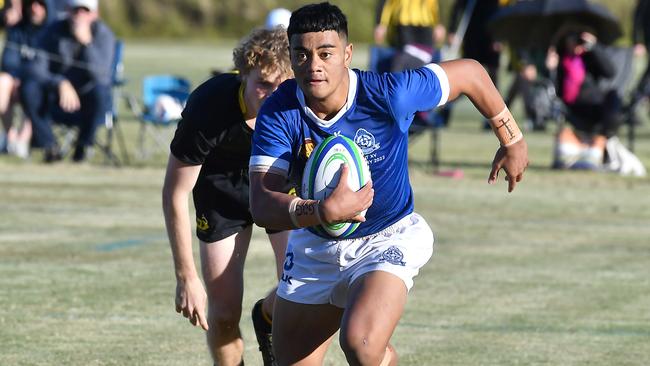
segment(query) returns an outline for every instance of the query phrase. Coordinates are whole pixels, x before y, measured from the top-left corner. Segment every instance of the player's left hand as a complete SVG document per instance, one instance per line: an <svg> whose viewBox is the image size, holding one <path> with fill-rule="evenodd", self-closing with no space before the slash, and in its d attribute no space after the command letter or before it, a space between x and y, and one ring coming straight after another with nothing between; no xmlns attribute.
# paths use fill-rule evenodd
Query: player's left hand
<svg viewBox="0 0 650 366"><path fill-rule="evenodd" d="M493 184L496 180L501 169L505 171L506 175L505 180L508 181L508 192L512 192L518 182L520 182L523 178L523 173L529 164L527 144L524 138L514 144L507 147L501 146L496 153L492 165L492 169L488 181L489 184Z"/></svg>
<svg viewBox="0 0 650 366"><path fill-rule="evenodd" d="M372 181L369 182L356 192L351 190L347 182L349 176L348 172L350 168L347 164L342 164L340 172L340 178L336 188L327 198L321 201L320 211L321 219L327 223L352 222L365 222L365 217L359 214L368 209L372 204L374 195L374 191L372 187Z"/></svg>

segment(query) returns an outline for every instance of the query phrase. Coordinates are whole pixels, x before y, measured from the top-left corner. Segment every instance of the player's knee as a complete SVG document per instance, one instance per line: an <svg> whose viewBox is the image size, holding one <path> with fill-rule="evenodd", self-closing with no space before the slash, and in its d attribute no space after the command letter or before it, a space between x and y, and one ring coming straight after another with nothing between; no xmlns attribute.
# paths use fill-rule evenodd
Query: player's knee
<svg viewBox="0 0 650 366"><path fill-rule="evenodd" d="M208 323L210 328L214 327L222 332L228 332L237 330L239 326L239 322L241 318L242 311L241 306L223 307L225 306L209 306L208 313Z"/></svg>
<svg viewBox="0 0 650 366"><path fill-rule="evenodd" d="M340 345L345 354L347 360L350 365L379 365L383 358L386 351L386 345L381 342L374 342L366 335L347 331L349 332L342 332L340 338Z"/></svg>

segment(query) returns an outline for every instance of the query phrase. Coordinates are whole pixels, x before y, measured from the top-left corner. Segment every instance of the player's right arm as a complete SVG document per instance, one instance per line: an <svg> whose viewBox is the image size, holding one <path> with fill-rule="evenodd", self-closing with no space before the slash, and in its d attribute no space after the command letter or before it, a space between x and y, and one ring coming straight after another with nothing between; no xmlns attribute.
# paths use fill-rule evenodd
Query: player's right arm
<svg viewBox="0 0 650 366"><path fill-rule="evenodd" d="M357 192L352 191L347 184L348 171L349 167L344 165L340 174L341 178L337 187L328 198L322 201L304 200L283 192L286 182L286 176L262 171L250 171L250 199L252 216L257 225L267 228L285 230L318 225L322 223L346 222L362 222L366 219L359 214L367 209L372 203L374 192L371 181Z"/></svg>
<svg viewBox="0 0 650 366"><path fill-rule="evenodd" d="M176 290L176 311L183 314L194 325L200 325L204 330L208 329L205 313L207 298L206 292L200 279L194 261L192 247L192 234L188 201L191 192L197 180L202 165L190 165L182 162L170 154L162 192L162 201L166 227L172 253L177 283Z"/></svg>

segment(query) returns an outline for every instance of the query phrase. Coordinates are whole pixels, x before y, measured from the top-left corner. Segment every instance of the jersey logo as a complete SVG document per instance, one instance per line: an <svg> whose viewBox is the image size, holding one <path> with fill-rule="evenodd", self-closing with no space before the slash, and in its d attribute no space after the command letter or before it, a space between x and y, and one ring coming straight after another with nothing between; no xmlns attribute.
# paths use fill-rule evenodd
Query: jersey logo
<svg viewBox="0 0 650 366"><path fill-rule="evenodd" d="M294 264L293 260L294 256L293 252L287 252L286 255L285 261L283 267L285 271L289 271L293 268ZM291 280L294 278L283 271L282 275L281 276L281 281L288 283L290 285L292 284Z"/></svg>
<svg viewBox="0 0 650 366"><path fill-rule="evenodd" d="M391 246L386 250L382 253L379 259L380 262L387 262L391 264L396 265L405 266L405 262L403 260L404 254L395 246Z"/></svg>
<svg viewBox="0 0 650 366"><path fill-rule="evenodd" d="M207 218L203 214L199 219L197 216L196 220L197 228L199 231L207 231L209 228L209 224Z"/></svg>
<svg viewBox="0 0 650 366"><path fill-rule="evenodd" d="M284 264L283 266L284 270L288 271L292 269L294 265L293 258L294 260L294 256L293 252L287 252L285 258Z"/></svg>
<svg viewBox="0 0 650 366"><path fill-rule="evenodd" d="M374 135L365 129L361 128L357 130L357 131L353 140L363 151L364 155L368 155L372 153L380 148L380 144L376 142Z"/></svg>
<svg viewBox="0 0 650 366"><path fill-rule="evenodd" d="M303 144L299 152L299 156L307 160L311 154L314 149L315 145L312 139L308 137L304 139Z"/></svg>

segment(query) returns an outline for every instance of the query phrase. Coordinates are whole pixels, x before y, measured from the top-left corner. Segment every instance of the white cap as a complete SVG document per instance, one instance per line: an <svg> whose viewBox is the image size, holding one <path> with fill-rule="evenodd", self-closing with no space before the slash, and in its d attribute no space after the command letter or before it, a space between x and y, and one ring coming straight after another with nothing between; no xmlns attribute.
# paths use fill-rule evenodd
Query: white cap
<svg viewBox="0 0 650 366"><path fill-rule="evenodd" d="M98 0L68 0L68 7L71 8L84 7L90 10L91 11L96 11L98 7Z"/></svg>
<svg viewBox="0 0 650 366"><path fill-rule="evenodd" d="M288 28L291 15L291 11L287 9L283 8L277 8L270 11L267 16L265 24L265 27L269 29L273 28L277 26L283 26L284 28Z"/></svg>

